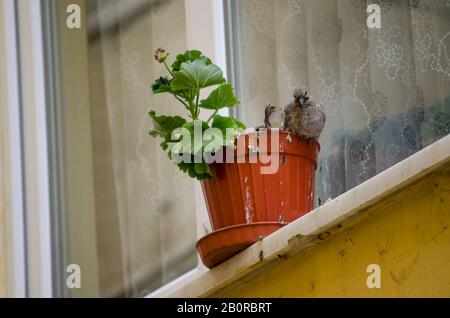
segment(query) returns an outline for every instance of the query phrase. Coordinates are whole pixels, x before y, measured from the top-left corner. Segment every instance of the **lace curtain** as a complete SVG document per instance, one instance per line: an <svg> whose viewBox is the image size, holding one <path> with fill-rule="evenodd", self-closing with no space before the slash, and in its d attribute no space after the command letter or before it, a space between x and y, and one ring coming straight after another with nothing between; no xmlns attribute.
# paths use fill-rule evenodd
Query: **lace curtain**
<svg viewBox="0 0 450 318"><path fill-rule="evenodd" d="M329 198L333 198L368 179L450 133L450 0L417 0L405 1L383 0L374 1L354 0L248 0L232 2L237 15L235 52L238 62L237 80L242 104L239 115L248 124L258 125L262 122L264 106L269 102L282 106L289 100L293 87L299 84L306 85L314 97L325 106L328 118L325 129L320 139L321 147L320 160L316 180L316 198L323 202ZM371 2L381 6L381 29L368 29L366 23L368 15L366 9Z"/></svg>

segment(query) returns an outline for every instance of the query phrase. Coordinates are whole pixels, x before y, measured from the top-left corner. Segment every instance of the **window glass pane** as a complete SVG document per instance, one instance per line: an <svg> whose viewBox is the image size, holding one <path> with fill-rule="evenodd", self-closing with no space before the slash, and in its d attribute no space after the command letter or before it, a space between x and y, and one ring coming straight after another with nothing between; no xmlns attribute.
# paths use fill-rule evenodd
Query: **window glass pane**
<svg viewBox="0 0 450 318"><path fill-rule="evenodd" d="M54 72L60 169L60 218L55 235L61 247L55 254L63 264L78 264L81 268L81 289L68 289L63 275L56 281L64 296L139 296L154 290L198 265L195 248L196 230L194 181L182 174L160 149L158 141L147 136L151 123L147 115L149 109L170 114L179 109L168 96L152 96L150 85L164 70L153 59L153 49L163 47L172 52L186 51L186 36L184 0L90 0L50 1L52 20ZM70 4L79 4L82 10L82 29L70 29L66 27L66 7Z"/></svg>
<svg viewBox="0 0 450 318"><path fill-rule="evenodd" d="M320 165L318 169L316 195L323 202L338 195L370 178L450 133L450 2L441 0L394 1L336 0L251 0L247 1L232 1L234 15L236 20L234 34L237 41L233 43L234 53L238 62L236 75L242 104L240 117L248 124L260 125L264 117L264 106L269 102L283 107L289 101L294 87L301 84L306 85L317 100L324 105L327 113L327 123L321 138ZM381 29L368 29L366 22L368 15L366 11L368 3L380 4L381 12Z"/></svg>
<svg viewBox="0 0 450 318"><path fill-rule="evenodd" d="M7 164L7 155L8 153L7 144L8 146L6 129L8 126L6 119L8 115L4 106L7 102L6 97L6 75L4 71L0 73L0 298L5 296L5 292L4 288L5 284L4 274L5 268L5 260L4 256L5 252L4 248L6 244L4 239L5 235L4 228L4 215L6 212L6 200L9 194L6 189L10 188L6 186L7 176L9 170ZM7 48L3 47L5 42L3 29L0 29L0 52L5 52ZM0 69L5 70L6 66L4 53L0 53ZM2 5L0 7L0 16L4 15Z"/></svg>

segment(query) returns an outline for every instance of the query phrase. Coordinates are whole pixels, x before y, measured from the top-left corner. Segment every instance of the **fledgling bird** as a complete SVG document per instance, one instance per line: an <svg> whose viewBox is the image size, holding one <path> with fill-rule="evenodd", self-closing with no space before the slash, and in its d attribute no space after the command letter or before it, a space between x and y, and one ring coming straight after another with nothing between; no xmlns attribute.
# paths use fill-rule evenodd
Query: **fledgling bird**
<svg viewBox="0 0 450 318"><path fill-rule="evenodd" d="M302 86L295 88L293 94L294 100L284 108L284 113L285 121L284 130L295 132L300 136L306 138L309 142L313 139L318 139L325 125L326 117L325 113L321 105L314 101L314 100L309 94L306 88Z"/></svg>
<svg viewBox="0 0 450 318"><path fill-rule="evenodd" d="M300 130L301 122L302 122L303 114L302 106L298 98L295 97L296 95L294 91L294 100L287 105L284 109L284 123L283 130L288 131L296 132Z"/></svg>
<svg viewBox="0 0 450 318"><path fill-rule="evenodd" d="M284 113L282 108L274 106L270 104L267 104L265 111L264 125L257 128L258 130L263 128L268 129L282 129L284 125Z"/></svg>

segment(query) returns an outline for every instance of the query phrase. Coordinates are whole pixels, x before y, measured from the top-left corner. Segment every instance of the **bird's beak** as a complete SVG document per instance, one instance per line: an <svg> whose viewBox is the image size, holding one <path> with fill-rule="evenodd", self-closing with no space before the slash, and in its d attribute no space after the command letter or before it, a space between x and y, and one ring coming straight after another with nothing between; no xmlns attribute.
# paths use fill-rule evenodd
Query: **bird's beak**
<svg viewBox="0 0 450 318"><path fill-rule="evenodd" d="M300 102L301 100L302 107L305 103L306 102L310 100L310 96L308 95L306 96L302 96Z"/></svg>

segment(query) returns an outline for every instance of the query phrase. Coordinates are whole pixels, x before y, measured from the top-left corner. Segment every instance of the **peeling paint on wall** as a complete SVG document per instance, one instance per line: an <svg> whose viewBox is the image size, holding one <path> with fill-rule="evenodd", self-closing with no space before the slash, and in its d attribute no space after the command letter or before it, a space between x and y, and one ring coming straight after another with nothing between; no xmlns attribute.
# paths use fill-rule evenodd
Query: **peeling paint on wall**
<svg viewBox="0 0 450 318"><path fill-rule="evenodd" d="M356 222L347 228L324 239L321 244L302 251L298 255L284 259L277 265L267 270L249 277L243 285L242 281L236 282L236 286L227 286L209 296L216 297L439 297L450 297L450 221L450 164L413 184L400 190L381 202L369 208L366 213L367 217ZM369 289L366 284L367 275L366 270L368 264L379 264L381 271L381 288Z"/></svg>

